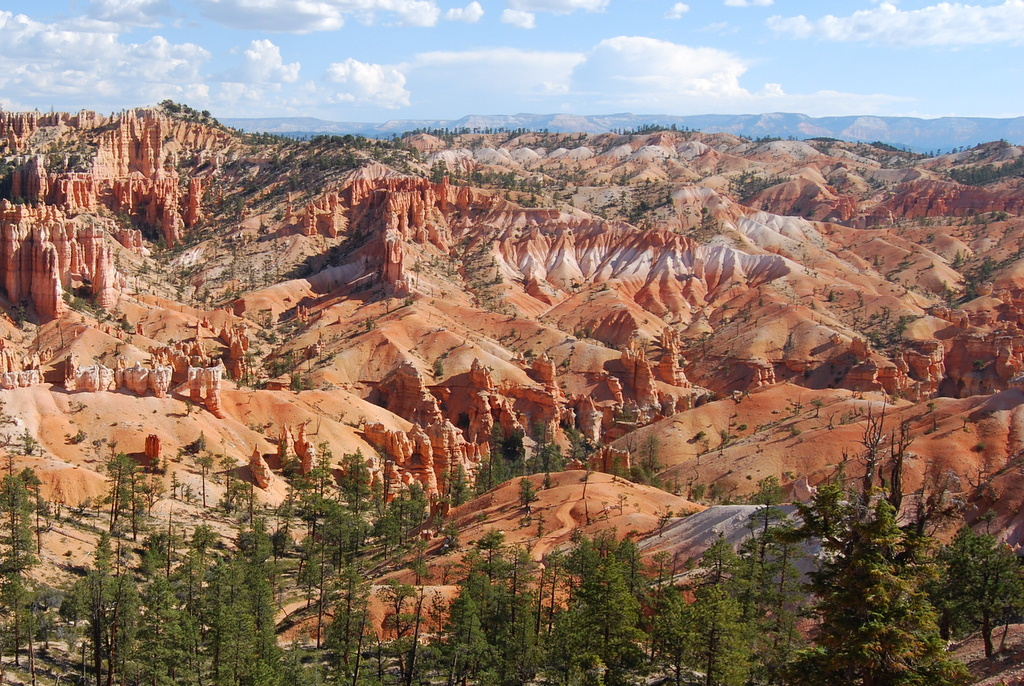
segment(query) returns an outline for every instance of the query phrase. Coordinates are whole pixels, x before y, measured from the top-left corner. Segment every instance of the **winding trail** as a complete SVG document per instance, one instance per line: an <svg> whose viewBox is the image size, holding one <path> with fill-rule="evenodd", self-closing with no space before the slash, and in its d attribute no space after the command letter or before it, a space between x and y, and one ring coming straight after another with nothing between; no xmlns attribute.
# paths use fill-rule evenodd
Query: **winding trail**
<svg viewBox="0 0 1024 686"><path fill-rule="evenodd" d="M581 499L564 501L555 509L553 514L561 527L539 538L531 550L531 554L534 559L539 561L565 536L571 533L579 525L570 514L576 504L583 500Z"/></svg>

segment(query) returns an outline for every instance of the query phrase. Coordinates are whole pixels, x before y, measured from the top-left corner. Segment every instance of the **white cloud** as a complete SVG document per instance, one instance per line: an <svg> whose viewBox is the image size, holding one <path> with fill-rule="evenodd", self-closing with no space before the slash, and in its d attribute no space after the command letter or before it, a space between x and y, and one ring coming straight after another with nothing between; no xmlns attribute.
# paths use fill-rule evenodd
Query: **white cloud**
<svg viewBox="0 0 1024 686"><path fill-rule="evenodd" d="M484 11L480 3L475 0L463 8L455 8L449 9L445 15L445 19L461 21L468 23L476 23L483 17Z"/></svg>
<svg viewBox="0 0 1024 686"><path fill-rule="evenodd" d="M664 15L666 19L680 19L684 14L690 10L689 5L681 2L676 2Z"/></svg>
<svg viewBox="0 0 1024 686"><path fill-rule="evenodd" d="M701 32L718 34L719 35L728 35L738 33L739 28L730 24L729 22L713 22L699 29Z"/></svg>
<svg viewBox="0 0 1024 686"><path fill-rule="evenodd" d="M586 90L599 89L622 104L648 108L669 106L683 98L701 97L706 98L739 97L749 95L739 84L739 77L748 69L743 61L731 53L712 48L696 48L647 37L621 36L601 41L589 54L585 65L574 78L582 81L581 88Z"/></svg>
<svg viewBox="0 0 1024 686"><path fill-rule="evenodd" d="M491 48L471 51L438 51L418 54L411 63L400 67L411 79L425 86L458 83L462 89L476 93L498 94L500 98L510 97L517 102L528 99L568 92L573 70L586 60L582 53L533 51L510 48Z"/></svg>
<svg viewBox="0 0 1024 686"><path fill-rule="evenodd" d="M210 58L210 53L200 46L191 43L173 44L160 36L155 36L145 43L127 45L121 57L120 64L117 65L118 73L135 81L186 83L197 82L201 80L200 66ZM131 80L126 85L131 86Z"/></svg>
<svg viewBox="0 0 1024 686"><path fill-rule="evenodd" d="M364 63L349 57L343 62L329 64L324 78L329 82L344 87L333 89L332 102L347 102L362 105L392 109L410 106L410 92L405 88L406 76L396 68L370 63Z"/></svg>
<svg viewBox="0 0 1024 686"><path fill-rule="evenodd" d="M335 30L344 26L347 16L354 16L364 23L371 24L376 22L378 13L395 17L399 25L427 27L436 25L441 13L434 0L196 0L202 3L202 11L205 16L223 25L238 29L277 32L304 33Z"/></svg>
<svg viewBox="0 0 1024 686"><path fill-rule="evenodd" d="M253 83L292 83L297 82L301 65L299 62L284 65L279 46L267 39L252 40L249 47L243 53L243 61L242 72L248 82Z"/></svg>
<svg viewBox="0 0 1024 686"><path fill-rule="evenodd" d="M501 16L501 22L518 28L527 29L532 29L536 26L534 13L513 9L505 9Z"/></svg>
<svg viewBox="0 0 1024 686"><path fill-rule="evenodd" d="M127 26L156 27L161 25L160 18L172 16L173 12L169 0L91 0L86 9L87 15L91 18Z"/></svg>
<svg viewBox="0 0 1024 686"><path fill-rule="evenodd" d="M436 25L440 17L440 10L433 0L399 0L395 2L389 2L385 0L382 4L381 10L393 12L398 15L400 24L409 26L428 27Z"/></svg>
<svg viewBox="0 0 1024 686"><path fill-rule="evenodd" d="M727 6L736 7L765 6L772 6L775 0L725 0L724 4Z"/></svg>
<svg viewBox="0 0 1024 686"><path fill-rule="evenodd" d="M569 14L579 10L583 10L591 12L602 12L607 6L610 0L509 0L508 4L512 9L528 12L549 12L555 14Z"/></svg>
<svg viewBox="0 0 1024 686"><path fill-rule="evenodd" d="M586 113L632 111L682 114L713 111L725 113L799 111L815 115L877 113L902 99L880 94L855 94L827 91L805 94L788 94L780 83L766 83L755 93L741 83L748 70L747 63L734 53L711 48L687 46L645 37L621 36L599 42L588 52L534 51L507 47L464 51L440 51L421 53L395 68L408 79L407 89L417 94L417 105L440 112L451 111L454 102L460 114L471 113L470 107L486 107L490 112L555 111ZM461 93L473 93L471 100Z"/></svg>
<svg viewBox="0 0 1024 686"><path fill-rule="evenodd" d="M775 33L798 38L817 38L828 41L863 41L894 46L978 45L1004 42L1014 44L1024 43L1024 0L1005 0L1002 4L987 6L942 2L935 5L913 10L901 10L891 2L882 2L878 7L858 11L847 17L826 16L813 21L802 15L786 18L779 16L770 17L767 24Z"/></svg>
<svg viewBox="0 0 1024 686"><path fill-rule="evenodd" d="M203 14L217 23L236 29L302 33L336 30L345 25L344 12L332 2L318 2L306 0L208 0L201 5Z"/></svg>
<svg viewBox="0 0 1024 686"><path fill-rule="evenodd" d="M620 36L599 42L572 72L569 91L589 103L583 106L592 112L599 108L604 111L662 112L680 114L699 112L743 113L747 112L798 111L818 116L843 113L873 113L901 99L884 95L864 95L825 91L808 94L787 94L780 83L766 83L760 92L752 92L742 85L741 79L747 71L747 63L735 54L713 48L688 46L646 37Z"/></svg>
<svg viewBox="0 0 1024 686"><path fill-rule="evenodd" d="M106 29L81 30L74 24L55 24L36 21L26 16L0 11L0 91L16 93L21 100L59 104L70 109L75 106L95 107L107 104L118 107L127 103L148 104L167 97L180 97L186 93L200 93L202 81L201 68L212 56L205 49L192 43L174 44L160 36L154 36L143 43L124 43L108 23Z"/></svg>

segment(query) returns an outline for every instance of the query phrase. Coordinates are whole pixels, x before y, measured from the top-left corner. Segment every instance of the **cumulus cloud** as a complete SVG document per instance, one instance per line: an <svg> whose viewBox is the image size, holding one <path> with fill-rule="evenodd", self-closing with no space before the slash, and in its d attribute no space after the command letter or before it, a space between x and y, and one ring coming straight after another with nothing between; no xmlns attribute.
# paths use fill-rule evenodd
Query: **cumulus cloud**
<svg viewBox="0 0 1024 686"><path fill-rule="evenodd" d="M223 25L237 29L276 32L305 33L336 30L344 26L347 16L354 16L366 23L376 23L378 13L393 17L398 24L409 26L435 26L441 13L434 0L200 0L203 15Z"/></svg>
<svg viewBox="0 0 1024 686"><path fill-rule="evenodd" d="M945 2L915 10L901 10L891 2L883 2L877 7L858 11L844 18L830 15L814 20L802 15L791 17L773 16L768 21L768 26L777 34L803 39L813 37L828 41L861 41L894 46L931 46L1003 43L1020 44L1024 41L1024 0L1005 0L1002 4L987 6Z"/></svg>
<svg viewBox="0 0 1024 686"><path fill-rule="evenodd" d="M210 53L202 47L191 43L173 44L161 36L155 36L144 43L126 45L119 59L118 73L128 78L126 85L130 87L132 82L171 83L193 83L201 80L200 68L210 57Z"/></svg>
<svg viewBox="0 0 1024 686"><path fill-rule="evenodd" d="M518 28L527 29L532 29L536 26L534 13L513 9L505 9L501 16L501 22Z"/></svg>
<svg viewBox="0 0 1024 686"><path fill-rule="evenodd" d="M17 93L25 101L42 100L51 104L57 96L65 106L96 106L106 102L121 106L127 101L145 104L169 97L202 94L201 68L212 57L206 49L191 43L174 44L161 36L155 36L142 43L125 43L114 30L80 30L71 25L39 22L26 16L0 10L0 90Z"/></svg>
<svg viewBox="0 0 1024 686"><path fill-rule="evenodd" d="M724 4L727 6L736 7L765 6L772 6L775 0L725 0Z"/></svg>
<svg viewBox="0 0 1024 686"><path fill-rule="evenodd" d="M266 39L252 40L250 46L243 53L243 60L242 73L248 83L292 83L297 82L301 66L299 62L284 64L279 46Z"/></svg>
<svg viewBox="0 0 1024 686"><path fill-rule="evenodd" d="M405 88L406 76L396 68L370 63L364 63L349 57L343 62L329 64L324 79L336 86L333 90L332 101L351 103L358 105L392 109L410 106L410 92Z"/></svg>
<svg viewBox="0 0 1024 686"><path fill-rule="evenodd" d="M392 2L386 1L381 2L381 11L394 13L399 19L399 24L410 26L427 27L436 25L440 16L440 10L432 0L399 0Z"/></svg>
<svg viewBox="0 0 1024 686"><path fill-rule="evenodd" d="M579 10L594 12L604 11L610 0L509 0L508 4L512 9L527 12L547 12L555 14L569 14Z"/></svg>
<svg viewBox="0 0 1024 686"><path fill-rule="evenodd" d="M508 47L461 51L440 51L421 53L395 68L408 78L407 89L415 93L418 106L441 112L450 111L453 102L467 102L454 91L473 93L472 102L493 112L560 110L581 113L624 111L683 113L699 111L707 112L802 111L818 116L831 114L876 113L900 99L880 94L854 94L830 91L802 94L788 94L780 83L765 83L756 92L741 83L749 68L745 60L733 53L711 48L689 46L645 37L621 36L601 41L587 52L527 50Z"/></svg>
<svg viewBox="0 0 1024 686"><path fill-rule="evenodd" d="M484 11L480 3L475 0L463 8L455 8L449 9L445 16L446 19L451 20L462 21L468 23L476 23L483 17Z"/></svg>
<svg viewBox="0 0 1024 686"><path fill-rule="evenodd" d="M620 36L599 42L574 70L570 82L569 93L590 101L588 110L620 111L627 109L634 111L680 113L700 111L735 112L799 111L818 116L842 113L873 113L902 99L882 94L855 94L827 91L805 94L787 94L780 83L765 83L760 91L753 92L742 85L741 80L748 70L747 62L735 54L714 48L694 47L646 37Z"/></svg>
<svg viewBox="0 0 1024 686"><path fill-rule="evenodd" d="M684 14L690 10L690 8L687 4L680 2L676 2L664 15L666 19L680 19Z"/></svg>
<svg viewBox="0 0 1024 686"><path fill-rule="evenodd" d="M574 80L579 80L583 90L600 89L622 104L647 108L671 106L682 98L692 97L715 98L746 96L748 92L739 85L739 78L747 69L745 63L733 54L713 48L693 47L647 37L621 36L601 41L588 55L585 66L579 70Z"/></svg>

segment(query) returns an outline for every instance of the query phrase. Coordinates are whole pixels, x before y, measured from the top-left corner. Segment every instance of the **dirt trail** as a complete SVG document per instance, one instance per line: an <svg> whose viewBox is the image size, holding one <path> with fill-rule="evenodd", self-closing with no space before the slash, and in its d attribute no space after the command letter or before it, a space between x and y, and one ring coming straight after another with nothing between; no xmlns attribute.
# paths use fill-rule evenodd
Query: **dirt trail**
<svg viewBox="0 0 1024 686"><path fill-rule="evenodd" d="M582 501L582 497L578 500L570 500L562 503L554 510L554 515L561 527L539 538L531 550L532 557L536 560L541 560L553 546L560 542L562 538L578 526L576 522L571 515L571 511L576 504Z"/></svg>

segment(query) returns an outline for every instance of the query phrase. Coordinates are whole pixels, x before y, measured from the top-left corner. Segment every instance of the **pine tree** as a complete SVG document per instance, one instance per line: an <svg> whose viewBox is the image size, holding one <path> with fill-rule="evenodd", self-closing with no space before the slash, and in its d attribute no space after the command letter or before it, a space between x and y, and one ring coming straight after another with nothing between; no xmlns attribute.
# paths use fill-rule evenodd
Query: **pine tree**
<svg viewBox="0 0 1024 686"><path fill-rule="evenodd" d="M702 556L697 588L693 591L695 599L691 608L694 637L694 669L704 673L705 686L719 685L726 686L745 683L749 667L749 625L744 619L742 606L736 598L743 594L747 584L739 574L740 562L731 545L724 537L720 537Z"/></svg>
<svg viewBox="0 0 1024 686"><path fill-rule="evenodd" d="M572 588L571 602L566 610L558 614L550 644L552 665L559 671L565 681L576 678L593 679L601 673L606 684L612 685L628 683L630 674L640 669L645 657L640 647L646 636L640 628L640 604L631 592L627 581L628 569L616 554L615 544L605 540L597 543L606 549L602 553L589 541L585 540L570 555L569 566L576 578Z"/></svg>
<svg viewBox="0 0 1024 686"><path fill-rule="evenodd" d="M362 576L357 566L351 563L343 566L340 571L333 600L333 620L326 629L325 643L333 669L341 678L342 683L356 683L360 672L362 649L369 630L369 584Z"/></svg>
<svg viewBox="0 0 1024 686"><path fill-rule="evenodd" d="M741 545L738 574L744 583L739 598L744 618L752 632L752 648L757 657L751 664L752 673L757 680L771 684L782 683L782 672L802 640L796 622L799 606L804 598L800 574L794 562L805 556L796 539L794 526L778 505L781 500L781 488L776 478L770 477L761 481L753 502L760 505L750 519L751 536Z"/></svg>
<svg viewBox="0 0 1024 686"><path fill-rule="evenodd" d="M943 611L944 625L958 635L980 629L984 642L986 657L991 658L994 653L992 634L994 623L1001 620L1005 622L1019 614L1024 607L1024 578L1018 559L1012 550L989 533L977 533L965 526L957 534L949 545L941 551L939 558L943 570L935 594L938 606Z"/></svg>
<svg viewBox="0 0 1024 686"><path fill-rule="evenodd" d="M131 574L124 564L124 556L112 550L110 537L105 531L100 537L95 556L94 568L73 586L61 608L61 615L70 620L86 619L92 655L92 667L97 686L105 681L110 686L124 673L127 662L133 651L140 604L138 588ZM106 664L105 675L103 667L105 660Z"/></svg>
<svg viewBox="0 0 1024 686"><path fill-rule="evenodd" d="M35 553L36 549L31 525L33 512L33 505L27 481L23 474L5 476L0 484L0 572L0 600L10 619L10 639L5 642L12 646L16 664L20 664L20 647L27 638L31 641L32 625L32 614L30 610L33 594L26 572L38 562Z"/></svg>
<svg viewBox="0 0 1024 686"><path fill-rule="evenodd" d="M182 624L182 615L169 580L163 576L157 576L142 595L143 610L137 636L139 649L135 651L134 659L138 666L139 682L159 686L171 686L182 681L180 677L185 676L184 666L188 658L186 649L185 630Z"/></svg>
<svg viewBox="0 0 1024 686"><path fill-rule="evenodd" d="M660 595L656 610L652 631L655 653L671 666L676 686L683 684L683 676L693 661L693 648L696 644L695 615L680 589L670 586Z"/></svg>
<svg viewBox="0 0 1024 686"><path fill-rule="evenodd" d="M182 644L187 656L187 662L180 666L180 671L197 682L202 682L204 674L204 643L209 622L208 618L209 612L206 589L209 571L214 562L211 549L217 538L213 530L208 525L200 525L194 529L181 563L172 573L172 580L178 596L182 599L181 631L183 636Z"/></svg>
<svg viewBox="0 0 1024 686"><path fill-rule="evenodd" d="M964 666L948 657L937 628L936 615L922 588L931 571L926 555L927 541L899 529L891 503L878 499L873 508L863 515L857 497L846 499L841 488L834 484L820 487L812 504L800 508L804 521L803 534L820 539L825 557L818 570L812 573L810 587L815 595L815 611L819 619L813 647L800 652L789 670L793 684L847 683L868 686L892 686L917 685L942 686L968 683L969 678Z"/></svg>
<svg viewBox="0 0 1024 686"><path fill-rule="evenodd" d="M343 474L339 484L342 496L353 513L359 515L367 508L367 504L373 494L370 486L372 479L366 460L360 450L355 453L343 455Z"/></svg>

